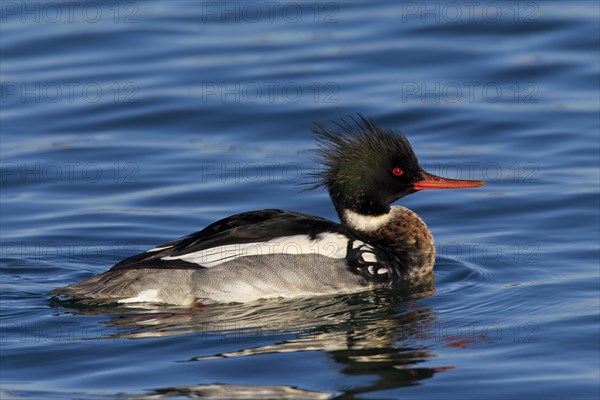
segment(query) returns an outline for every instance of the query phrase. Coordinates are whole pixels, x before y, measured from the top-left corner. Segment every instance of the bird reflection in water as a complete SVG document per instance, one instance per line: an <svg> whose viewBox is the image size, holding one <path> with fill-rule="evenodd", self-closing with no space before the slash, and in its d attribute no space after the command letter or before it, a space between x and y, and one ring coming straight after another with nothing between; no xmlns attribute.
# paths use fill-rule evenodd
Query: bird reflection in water
<svg viewBox="0 0 600 400"><path fill-rule="evenodd" d="M193 334L202 345L194 347L200 353L204 347L205 352L179 362L208 362L215 359L245 357L268 354L314 351L325 352L338 364L342 375L378 377L361 386L343 390L348 395L397 388L413 384L453 367L445 366L436 368L421 366L434 356L431 347L431 328L436 324L436 315L430 308L422 307L418 300L432 295L435 291L432 278L419 284L339 296L329 296L284 300L272 300L241 304L216 304L183 309L175 309L159 306L153 309L128 310L129 315L121 315L106 322L117 332L105 338L133 339ZM179 389L184 396L189 396L192 389L195 397L207 397L207 385L155 389L154 397L167 390L171 395ZM86 308L74 312L88 314L115 313L119 308L98 307ZM215 354L210 352L216 343L226 343L236 350ZM263 390L264 386L254 386Z"/></svg>

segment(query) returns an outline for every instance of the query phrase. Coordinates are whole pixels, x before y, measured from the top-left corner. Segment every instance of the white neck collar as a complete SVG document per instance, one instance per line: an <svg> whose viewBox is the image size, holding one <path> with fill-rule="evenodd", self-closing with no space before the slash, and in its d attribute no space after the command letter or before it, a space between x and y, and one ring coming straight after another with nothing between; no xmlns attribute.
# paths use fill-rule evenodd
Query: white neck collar
<svg viewBox="0 0 600 400"><path fill-rule="evenodd" d="M395 213L393 206L388 213L376 216L373 216L360 214L350 210L343 210L343 218L346 223L353 228L357 230L366 232L373 231L379 229L387 224L391 219Z"/></svg>

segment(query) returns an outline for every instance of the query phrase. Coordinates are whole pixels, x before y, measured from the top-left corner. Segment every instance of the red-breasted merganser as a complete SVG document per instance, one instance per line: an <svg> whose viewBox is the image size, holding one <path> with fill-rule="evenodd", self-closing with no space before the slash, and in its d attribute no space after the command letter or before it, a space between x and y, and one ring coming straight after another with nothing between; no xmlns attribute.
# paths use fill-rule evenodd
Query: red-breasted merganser
<svg viewBox="0 0 600 400"><path fill-rule="evenodd" d="M365 290L399 281L417 281L431 273L435 259L434 240L427 226L417 214L406 208L390 204L407 195L425 189L470 188L484 186L482 181L445 179L425 172L420 166L408 140L398 132L381 128L363 116L349 122L343 119L331 129L317 125L314 130L318 146L319 161L324 167L316 176L314 187L326 187L342 223L336 223L320 217L275 209L246 212L220 220L199 231L121 261L106 272L81 282L53 291L73 298L124 303L149 302L183 305L216 302L245 302L263 298L308 296Z"/></svg>

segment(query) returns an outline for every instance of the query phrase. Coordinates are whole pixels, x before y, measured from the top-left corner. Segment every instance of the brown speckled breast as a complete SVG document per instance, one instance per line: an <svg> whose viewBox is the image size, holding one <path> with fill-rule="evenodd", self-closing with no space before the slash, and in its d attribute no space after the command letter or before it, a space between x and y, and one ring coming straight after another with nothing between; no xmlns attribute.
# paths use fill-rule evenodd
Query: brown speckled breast
<svg viewBox="0 0 600 400"><path fill-rule="evenodd" d="M435 261L435 245L433 237L426 224L416 213L402 206L393 206L392 209L393 214L388 223L379 229L368 233L372 243L379 245L390 250L390 253L401 262L404 266L400 272L401 279L406 280L415 280L430 273L433 268Z"/></svg>

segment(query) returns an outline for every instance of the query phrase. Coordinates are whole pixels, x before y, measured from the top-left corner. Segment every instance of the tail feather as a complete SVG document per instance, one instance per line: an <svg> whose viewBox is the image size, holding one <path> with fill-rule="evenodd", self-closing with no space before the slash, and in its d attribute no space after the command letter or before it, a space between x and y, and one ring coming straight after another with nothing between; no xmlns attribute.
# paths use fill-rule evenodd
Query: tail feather
<svg viewBox="0 0 600 400"><path fill-rule="evenodd" d="M132 288L127 288L136 280L130 281L124 277L126 271L109 271L102 274L95 276L83 281L64 287L53 289L54 294L67 296L72 298L87 299L113 299L117 300L129 296L134 295Z"/></svg>

